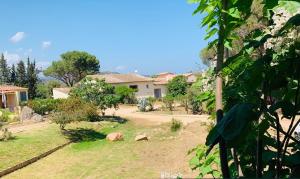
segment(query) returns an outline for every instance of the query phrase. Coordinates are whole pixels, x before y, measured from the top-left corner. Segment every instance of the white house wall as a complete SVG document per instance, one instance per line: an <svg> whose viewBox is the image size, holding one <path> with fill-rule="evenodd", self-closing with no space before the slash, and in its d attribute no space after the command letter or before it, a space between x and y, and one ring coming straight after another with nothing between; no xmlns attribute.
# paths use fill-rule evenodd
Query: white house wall
<svg viewBox="0 0 300 179"><path fill-rule="evenodd" d="M69 97L69 94L64 93L60 91L53 89L53 98L56 99L65 99Z"/></svg>

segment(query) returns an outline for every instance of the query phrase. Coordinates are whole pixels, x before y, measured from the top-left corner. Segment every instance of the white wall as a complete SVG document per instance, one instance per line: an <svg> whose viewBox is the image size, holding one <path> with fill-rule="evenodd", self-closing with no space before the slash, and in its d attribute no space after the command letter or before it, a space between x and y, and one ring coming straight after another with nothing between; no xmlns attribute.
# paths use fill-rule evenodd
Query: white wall
<svg viewBox="0 0 300 179"><path fill-rule="evenodd" d="M60 91L59 91L55 89L53 89L53 98L56 99L65 99L69 97L69 95Z"/></svg>
<svg viewBox="0 0 300 179"><path fill-rule="evenodd" d="M129 87L131 85L137 85L138 87L138 91L136 93L136 98L141 98L154 97L154 87L153 82L136 82L134 83L127 83L117 84L113 84L113 86L125 86Z"/></svg>

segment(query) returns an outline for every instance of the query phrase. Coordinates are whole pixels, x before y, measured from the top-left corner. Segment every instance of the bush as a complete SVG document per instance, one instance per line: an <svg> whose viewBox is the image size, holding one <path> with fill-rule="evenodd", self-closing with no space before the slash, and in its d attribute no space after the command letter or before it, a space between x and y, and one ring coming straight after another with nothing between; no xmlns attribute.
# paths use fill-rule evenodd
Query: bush
<svg viewBox="0 0 300 179"><path fill-rule="evenodd" d="M180 104L182 106L183 106L187 114L189 110L189 102L188 95L179 95L181 96L177 96L176 99Z"/></svg>
<svg viewBox="0 0 300 179"><path fill-rule="evenodd" d="M12 133L10 131L9 132L7 128L3 128L5 129L1 129L2 136L0 136L0 141L6 141L10 139L12 139Z"/></svg>
<svg viewBox="0 0 300 179"><path fill-rule="evenodd" d="M147 97L149 98L143 98L138 100L138 102L137 106L139 110L139 111L143 112L152 111L154 108L154 103L156 99L152 97Z"/></svg>
<svg viewBox="0 0 300 179"><path fill-rule="evenodd" d="M174 107L174 97L170 96L171 95L166 95L166 96L162 98L162 102L164 103L164 108L165 106L168 110L173 111Z"/></svg>
<svg viewBox="0 0 300 179"><path fill-rule="evenodd" d="M128 87L126 86L116 86L115 89L115 93L119 98L121 103L126 104L136 104L137 100L135 96L135 94L136 90Z"/></svg>
<svg viewBox="0 0 300 179"><path fill-rule="evenodd" d="M102 111L101 112L104 117L105 114L105 110L108 108L113 108L111 107L117 108L120 101L118 96L115 94L114 87L103 80L88 78L88 77L84 79L76 86L76 87L71 90L70 96L80 98L85 101L89 103L92 103L97 106L97 108Z"/></svg>
<svg viewBox="0 0 300 179"><path fill-rule="evenodd" d="M172 132L175 132L179 130L182 126L182 122L177 120L173 118L171 122L171 127L170 128Z"/></svg>
<svg viewBox="0 0 300 179"><path fill-rule="evenodd" d="M46 115L44 114L49 113L57 110L58 104L59 104L64 100L62 99L36 99L28 102L28 106L34 110L37 113L41 115Z"/></svg>
<svg viewBox="0 0 300 179"><path fill-rule="evenodd" d="M0 109L0 122L8 122L9 120L9 115L12 114L11 112L5 109Z"/></svg>
<svg viewBox="0 0 300 179"><path fill-rule="evenodd" d="M82 100L79 98L72 98L72 97L62 101L58 106L57 108L57 112L53 115L52 119L55 123L59 124L61 129L64 129L66 125L72 122L79 121L94 121L98 118L97 107L91 103L86 102Z"/></svg>
<svg viewBox="0 0 300 179"><path fill-rule="evenodd" d="M176 77L172 79L172 80L168 82L167 87L168 91L168 95L173 96L171 97L175 97L181 95L185 95L188 87L188 83L187 82L186 77L182 76L176 76Z"/></svg>

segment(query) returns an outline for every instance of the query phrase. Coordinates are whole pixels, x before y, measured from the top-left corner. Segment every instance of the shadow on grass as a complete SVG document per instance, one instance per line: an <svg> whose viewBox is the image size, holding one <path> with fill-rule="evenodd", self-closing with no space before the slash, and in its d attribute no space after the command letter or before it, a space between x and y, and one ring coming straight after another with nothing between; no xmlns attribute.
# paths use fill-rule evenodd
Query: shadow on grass
<svg viewBox="0 0 300 179"><path fill-rule="evenodd" d="M127 121L127 119L122 118L118 116L112 116L106 115L104 116L100 116L95 119L91 120L90 122L105 121L113 122L117 122L121 124L126 123Z"/></svg>
<svg viewBox="0 0 300 179"><path fill-rule="evenodd" d="M92 129L79 128L77 129L72 129L64 130L63 133L68 139L74 142L92 141L100 140L105 138L106 136L106 135L96 131Z"/></svg>

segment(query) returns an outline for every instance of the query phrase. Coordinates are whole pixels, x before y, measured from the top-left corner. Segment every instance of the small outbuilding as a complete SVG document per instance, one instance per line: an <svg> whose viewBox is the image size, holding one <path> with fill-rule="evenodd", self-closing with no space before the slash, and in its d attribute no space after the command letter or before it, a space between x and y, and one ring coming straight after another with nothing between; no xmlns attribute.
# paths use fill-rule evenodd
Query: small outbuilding
<svg viewBox="0 0 300 179"><path fill-rule="evenodd" d="M8 85L0 85L0 108L7 108L11 111L18 111L19 107L22 102L27 102L28 100L28 89L26 88L16 86Z"/></svg>

